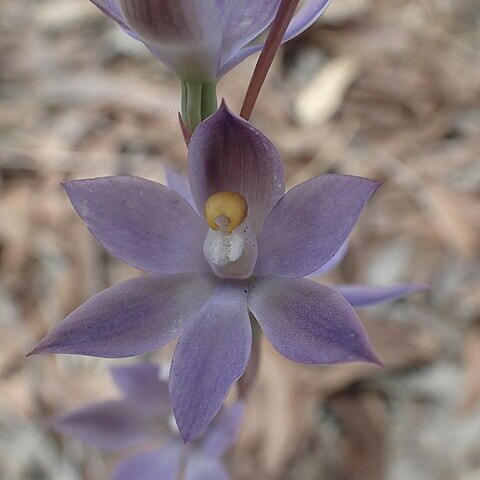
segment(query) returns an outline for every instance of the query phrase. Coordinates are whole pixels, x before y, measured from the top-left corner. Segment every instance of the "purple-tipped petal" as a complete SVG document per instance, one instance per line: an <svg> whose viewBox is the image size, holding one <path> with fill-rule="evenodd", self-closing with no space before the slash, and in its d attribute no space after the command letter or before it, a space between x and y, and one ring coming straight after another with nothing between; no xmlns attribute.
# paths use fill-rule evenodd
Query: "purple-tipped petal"
<svg viewBox="0 0 480 480"><path fill-rule="evenodd" d="M324 12L330 4L332 0L306 0L303 5L294 17L285 35L282 43L286 42L299 35L314 23ZM265 43L257 43L255 44L247 45L237 51L235 54L228 57L222 63L219 74L219 77L224 75L240 63L250 56L262 50Z"/></svg>
<svg viewBox="0 0 480 480"><path fill-rule="evenodd" d="M266 220L258 238L259 250L255 274L260 275L276 275L293 278L303 277L320 268L334 256L348 237L368 199L378 187L379 183L359 177L329 174L325 174L305 182L289 191L275 206Z"/></svg>
<svg viewBox="0 0 480 480"><path fill-rule="evenodd" d="M185 472L184 480L230 480L230 477L225 467L220 460L199 454L194 454L189 456Z"/></svg>
<svg viewBox="0 0 480 480"><path fill-rule="evenodd" d="M140 40L139 36L128 26L119 6L117 0L90 0L97 8L116 22L124 32L136 40Z"/></svg>
<svg viewBox="0 0 480 480"><path fill-rule="evenodd" d="M171 413L170 401L169 396L168 383L160 380L160 370L157 365L149 364L138 364L134 365L112 367L111 372L115 382L124 396L125 400L137 406L141 410L155 414L159 417L168 417Z"/></svg>
<svg viewBox="0 0 480 480"><path fill-rule="evenodd" d="M384 286L350 285L333 285L332 287L344 297L352 306L359 307L371 306L397 300L414 293L427 289L427 286L420 284L398 284L400 285Z"/></svg>
<svg viewBox="0 0 480 480"><path fill-rule="evenodd" d="M190 79L207 82L215 82L219 68L222 45L221 23L218 10L214 0L165 0L160 2L156 0L118 0L122 13L128 24L144 41L151 51L155 54L173 71L184 80Z"/></svg>
<svg viewBox="0 0 480 480"><path fill-rule="evenodd" d="M248 205L248 217L255 230L259 231L271 209L285 192L285 178L284 167L281 157L271 142L249 123L234 114L223 104L217 112L198 126L193 134L189 148L189 161L188 176L193 195L199 212L203 212L205 204L209 197L217 192L230 191L243 195Z"/></svg>
<svg viewBox="0 0 480 480"><path fill-rule="evenodd" d="M137 177L117 176L73 181L66 183L64 187L75 209L99 243L117 258L137 268L158 273L175 273L206 272L210 271L203 254L203 245L208 229L205 222L201 219L180 195L163 185Z"/></svg>
<svg viewBox="0 0 480 480"><path fill-rule="evenodd" d="M214 287L208 277L196 274L185 274L169 276L147 275L127 281L104 291L91 298L73 312L46 335L39 344L30 354L51 353L65 353L110 358L117 358L137 355L152 351L168 343L178 335L185 322L197 312L209 298Z"/></svg>
<svg viewBox="0 0 480 480"><path fill-rule="evenodd" d="M58 432L76 438L105 450L120 450L134 447L157 438L157 434L148 427L152 419L142 411L123 401L107 401L81 408L60 416L53 420L52 427Z"/></svg>
<svg viewBox="0 0 480 480"><path fill-rule="evenodd" d="M173 170L165 167L166 181L169 188L170 188L179 194L196 210L196 207L188 180L186 176L184 176Z"/></svg>
<svg viewBox="0 0 480 480"><path fill-rule="evenodd" d="M182 444L174 443L157 450L144 452L133 455L122 462L113 474L111 480L177 480L180 471L182 452Z"/></svg>
<svg viewBox="0 0 480 480"><path fill-rule="evenodd" d="M343 362L360 361L379 363L361 323L353 309L342 296L330 288L305 279L294 280L277 277L266 277L266 278L254 280L249 290L248 301L250 309L259 323L264 333L277 351L284 356L297 362L309 364L331 364Z"/></svg>
<svg viewBox="0 0 480 480"><path fill-rule="evenodd" d="M181 435L186 442L201 433L211 421L220 409L231 387L245 371L250 356L252 335L247 309L247 298L243 282L233 283L227 282L220 285L210 299L199 312L197 316L187 324L180 338L173 357L170 375L170 390L172 406Z"/></svg>
<svg viewBox="0 0 480 480"><path fill-rule="evenodd" d="M336 268L343 260L348 252L349 247L349 243L348 238L342 245L335 255L321 267L312 273L307 276L310 277L317 277L325 274Z"/></svg>
<svg viewBox="0 0 480 480"><path fill-rule="evenodd" d="M238 436L245 413L245 405L242 401L238 401L231 407L222 409L212 422L205 434L203 445L203 450L207 456L219 458L229 449L233 446Z"/></svg>
<svg viewBox="0 0 480 480"><path fill-rule="evenodd" d="M281 0L237 0L233 2L226 0L216 0L220 13L223 35L221 64L224 64L243 47L253 40L267 28L273 20L277 12Z"/></svg>

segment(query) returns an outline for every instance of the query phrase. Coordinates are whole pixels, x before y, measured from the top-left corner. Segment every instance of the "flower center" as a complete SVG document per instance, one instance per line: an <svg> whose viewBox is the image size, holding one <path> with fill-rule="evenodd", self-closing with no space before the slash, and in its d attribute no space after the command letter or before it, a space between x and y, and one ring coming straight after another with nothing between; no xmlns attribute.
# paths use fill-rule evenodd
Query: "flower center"
<svg viewBox="0 0 480 480"><path fill-rule="evenodd" d="M257 259L258 249L255 233L247 218L248 208L247 202L240 194L233 192L220 192L210 196L205 205L205 217L210 228L204 243L204 254L207 261L216 275L222 278L237 278L241 279L248 278L252 273Z"/></svg>

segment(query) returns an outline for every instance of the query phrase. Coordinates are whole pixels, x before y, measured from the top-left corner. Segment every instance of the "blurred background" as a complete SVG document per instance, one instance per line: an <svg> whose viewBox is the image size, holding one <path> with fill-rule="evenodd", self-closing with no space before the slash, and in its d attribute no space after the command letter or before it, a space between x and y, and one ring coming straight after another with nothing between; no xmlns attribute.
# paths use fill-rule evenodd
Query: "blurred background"
<svg viewBox="0 0 480 480"><path fill-rule="evenodd" d="M290 187L324 171L360 175L382 180L383 186L371 201L353 235L351 249L343 265L322 282L386 284L409 281L430 283L431 291L389 305L358 311L386 367L382 370L358 364L333 367L305 367L282 359L265 343L259 380L248 406L248 415L239 445L228 459L235 480L479 480L480 474L480 270L479 266L480 176L480 4L475 0L336 0L319 23L282 50L261 96L252 121L274 141L286 162ZM107 371L111 365L132 362L61 356L23 357L52 326L91 295L136 273L102 252L74 212L59 184L67 179L130 173L163 182L165 164L184 172L187 154L175 117L180 104L178 82L141 46L124 35L86 0L2 0L0 20L0 478L11 480L105 480L117 458L54 434L47 426L51 415L85 403L116 396ZM238 112L255 59L248 60L221 82L220 93Z"/></svg>

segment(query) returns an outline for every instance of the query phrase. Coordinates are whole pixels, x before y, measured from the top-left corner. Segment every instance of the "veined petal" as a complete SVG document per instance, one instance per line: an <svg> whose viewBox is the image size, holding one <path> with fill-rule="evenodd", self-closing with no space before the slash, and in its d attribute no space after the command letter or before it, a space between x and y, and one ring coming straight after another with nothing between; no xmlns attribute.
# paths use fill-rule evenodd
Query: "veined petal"
<svg viewBox="0 0 480 480"><path fill-rule="evenodd" d="M216 0L219 11L222 24L223 38L222 54L221 63L224 64L233 56L237 53L240 48L246 45L253 40L269 26L273 20L278 10L281 0L237 0L234 2L227 0Z"/></svg>
<svg viewBox="0 0 480 480"><path fill-rule="evenodd" d="M325 274L336 268L343 260L348 252L349 246L348 238L342 245L332 258L328 261L321 267L312 273L307 276L309 277L317 277Z"/></svg>
<svg viewBox="0 0 480 480"><path fill-rule="evenodd" d="M67 182L64 187L75 209L99 243L114 256L130 265L143 270L162 273L210 272L203 255L203 243L209 228L205 223L179 194L160 184L137 177L117 176Z"/></svg>
<svg viewBox="0 0 480 480"><path fill-rule="evenodd" d="M168 276L148 275L130 280L108 289L94 296L78 308L48 333L30 354L51 353L75 354L108 358L118 358L132 356L150 352L168 343L178 335L184 324L188 320L201 308L210 296L214 288L209 277L196 274L185 274Z"/></svg>
<svg viewBox="0 0 480 480"><path fill-rule="evenodd" d="M121 11L117 0L91 0L92 3L101 11L106 15L113 19L127 34L136 40L140 40L139 36L128 26L124 17Z"/></svg>
<svg viewBox="0 0 480 480"><path fill-rule="evenodd" d="M222 35L221 24L217 6L214 0L166 0L162 1L154 0L118 0L122 13L128 24L144 41L151 51L158 54L159 58L183 80L191 79L215 82L219 68L222 44Z"/></svg>
<svg viewBox="0 0 480 480"><path fill-rule="evenodd" d="M247 298L243 282L232 282L224 281L217 289L210 299L198 313L186 326L180 338L173 357L170 375L170 391L173 410L182 438L187 441L201 433L219 411L231 387L245 371L250 356L252 335L247 308Z"/></svg>
<svg viewBox="0 0 480 480"><path fill-rule="evenodd" d="M179 443L173 443L156 450L144 452L133 455L122 462L113 474L111 480L130 480L134 479L141 480L177 480L180 470L182 451L182 445Z"/></svg>
<svg viewBox="0 0 480 480"><path fill-rule="evenodd" d="M245 413L245 405L243 401L238 401L230 407L224 407L214 419L206 431L203 443L203 450L207 456L218 458L222 456L235 442L239 433Z"/></svg>
<svg viewBox="0 0 480 480"><path fill-rule="evenodd" d="M294 17L284 37L283 42L286 42L299 35L314 23L324 12L330 4L332 0L306 0L303 5ZM234 55L222 62L219 74L219 76L223 76L229 71L250 56L262 50L265 43L257 43L255 44L247 45L242 48Z"/></svg>
<svg viewBox="0 0 480 480"><path fill-rule="evenodd" d="M166 177L166 181L169 188L170 188L179 194L196 210L196 207L191 190L187 177L169 168L165 168Z"/></svg>
<svg viewBox="0 0 480 480"><path fill-rule="evenodd" d="M426 285L418 284L397 284L399 285L384 286L350 285L333 285L332 287L338 292L353 306L360 307L371 306L397 300L414 293L424 290L428 288Z"/></svg>
<svg viewBox="0 0 480 480"><path fill-rule="evenodd" d="M184 480L230 480L230 477L224 465L218 459L199 454L194 454L189 456L185 472Z"/></svg>
<svg viewBox="0 0 480 480"><path fill-rule="evenodd" d="M359 177L329 174L325 174L307 181L289 191L275 206L270 213L258 238L259 251L255 274L262 276L269 275L276 275L293 278L303 277L320 268L334 256L348 237L368 199L378 187L380 183Z"/></svg>
<svg viewBox="0 0 480 480"><path fill-rule="evenodd" d="M148 427L151 419L142 411L123 401L106 401L81 408L60 416L53 420L52 426L57 432L68 435L106 450L120 450L134 447L152 440L157 436Z"/></svg>
<svg viewBox="0 0 480 480"><path fill-rule="evenodd" d="M353 309L342 296L330 288L305 279L286 279L278 277L265 277L253 281L249 290L248 299L249 308L257 319L263 331L276 350L285 357L301 363L312 364L331 364L343 362L360 361L379 363L361 323Z"/></svg>
<svg viewBox="0 0 480 480"><path fill-rule="evenodd" d="M125 400L138 407L138 409L155 414L159 417L168 417L171 413L169 394L168 387L168 383L160 380L160 370L158 366L150 363L112 367L111 372L115 382L124 396Z"/></svg>
<svg viewBox="0 0 480 480"><path fill-rule="evenodd" d="M271 142L260 132L247 122L234 114L223 104L217 112L197 127L190 141L188 161L188 176L194 199L199 212L203 212L205 204L210 196L219 192L229 191L241 194L248 203L248 218L256 231L259 231L271 209L285 192L285 178L284 167L281 157Z"/></svg>

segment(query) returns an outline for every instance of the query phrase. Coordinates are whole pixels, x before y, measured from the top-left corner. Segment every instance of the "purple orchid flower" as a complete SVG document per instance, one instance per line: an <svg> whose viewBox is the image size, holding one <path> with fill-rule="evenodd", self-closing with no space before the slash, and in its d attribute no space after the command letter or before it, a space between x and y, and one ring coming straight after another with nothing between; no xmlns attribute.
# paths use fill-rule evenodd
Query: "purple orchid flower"
<svg viewBox="0 0 480 480"><path fill-rule="evenodd" d="M220 458L232 446L238 435L244 414L244 406L242 402L236 402L231 408L224 407L215 418L202 437L186 447L174 427L169 400L168 383L160 379L161 371L158 366L151 364L139 364L134 366L112 367L112 376L122 395L121 399L100 402L81 408L55 418L52 426L56 431L79 439L102 449L110 451L124 451L132 449L137 450L118 465L112 476L112 480L179 480L229 480L230 477Z"/></svg>
<svg viewBox="0 0 480 480"><path fill-rule="evenodd" d="M364 206L379 184L363 178L329 174L314 178L285 193L285 174L282 159L270 141L249 123L233 114L223 105L218 112L198 126L189 147L188 171L191 194L187 199L168 187L138 177L109 177L68 182L65 187L71 202L94 236L112 255L133 266L154 273L133 279L99 293L77 309L45 336L32 353L64 353L106 357L124 357L142 354L163 346L181 334L173 358L170 374L170 392L173 409L180 432L186 441L201 433L219 410L232 386L243 374L249 361L252 343L251 312L274 347L287 358L306 364L329 364L352 361L379 363L362 325L348 300L355 304L355 297L303 278L336 259ZM367 294L385 300L406 293L395 290Z"/></svg>
<svg viewBox="0 0 480 480"><path fill-rule="evenodd" d="M233 2L225 0L91 0L100 10L114 20L128 35L144 43L151 52L183 80L201 80L205 83L216 83L218 79L249 56L263 49L263 43L252 43L273 21L281 0L237 0ZM307 0L294 18L283 40L288 41L301 33L317 20L332 0Z"/></svg>

